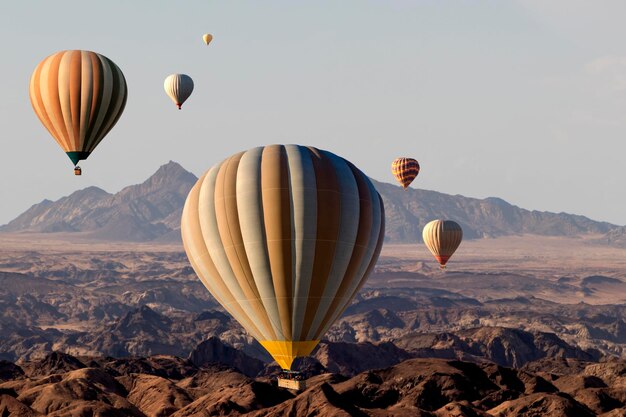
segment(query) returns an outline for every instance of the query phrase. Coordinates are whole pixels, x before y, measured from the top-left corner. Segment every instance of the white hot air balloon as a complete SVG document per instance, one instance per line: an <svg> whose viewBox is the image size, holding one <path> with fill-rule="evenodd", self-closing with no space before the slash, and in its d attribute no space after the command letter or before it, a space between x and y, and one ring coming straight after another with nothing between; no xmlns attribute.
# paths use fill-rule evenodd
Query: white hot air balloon
<svg viewBox="0 0 626 417"><path fill-rule="evenodd" d="M193 80L187 74L172 74L165 79L164 84L164 89L167 94L178 107L180 110L182 105L192 93L194 86Z"/></svg>
<svg viewBox="0 0 626 417"><path fill-rule="evenodd" d="M462 242L463 232L461 226L457 223L451 220L434 220L425 225L423 232L423 239L425 244L439 263L441 270L445 268L448 261Z"/></svg>

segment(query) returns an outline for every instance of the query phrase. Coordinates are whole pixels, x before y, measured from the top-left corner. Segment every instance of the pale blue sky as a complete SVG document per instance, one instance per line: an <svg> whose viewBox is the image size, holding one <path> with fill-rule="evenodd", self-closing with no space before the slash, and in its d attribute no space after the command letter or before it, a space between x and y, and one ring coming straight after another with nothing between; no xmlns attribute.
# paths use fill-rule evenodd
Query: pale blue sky
<svg viewBox="0 0 626 417"><path fill-rule="evenodd" d="M215 163L237 151L268 143L299 143L328 149L350 160L376 180L394 182L388 165L398 155L418 158L423 169L413 186L475 197L496 196L528 209L570 212L626 225L626 201L624 168L626 121L626 1L420 1L398 0L272 1L167 1L121 0L101 1L3 1L0 5L0 73L3 95L0 105L2 151L0 155L0 224L45 198L55 199L92 184L111 192L144 180L161 165L172 159L198 175ZM81 163L85 175L73 177L70 162L34 115L28 97L28 80L39 60L62 49L90 49L114 60L125 74L129 89L128 105L119 123L88 160ZM177 71L193 77L196 90L180 112L163 92L163 78ZM214 34L214 42L207 48L200 38L205 31Z"/></svg>

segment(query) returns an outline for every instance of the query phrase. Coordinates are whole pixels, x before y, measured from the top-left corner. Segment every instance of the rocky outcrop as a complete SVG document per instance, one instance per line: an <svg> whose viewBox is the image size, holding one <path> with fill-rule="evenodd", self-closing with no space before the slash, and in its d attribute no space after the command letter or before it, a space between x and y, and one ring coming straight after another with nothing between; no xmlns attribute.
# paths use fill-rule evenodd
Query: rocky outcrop
<svg viewBox="0 0 626 417"><path fill-rule="evenodd" d="M76 358L70 355L58 351L54 351L41 360L30 363L26 367L29 376L32 377L48 375L58 373L64 373L70 371L81 369L86 367L86 365Z"/></svg>
<svg viewBox="0 0 626 417"><path fill-rule="evenodd" d="M255 359L236 349L221 342L219 338L215 337L211 337L197 346L189 355L190 362L199 367L215 364L222 364L230 366L249 376L256 376L266 366L262 361Z"/></svg>
<svg viewBox="0 0 626 417"><path fill-rule="evenodd" d="M121 362L131 360L95 357L82 359L89 367L63 372L50 368L49 375L27 376L17 374L17 378L0 383L0 415L39 416L81 416L85 415L150 417L235 416L277 416L314 415L322 417L339 416L380 416L385 415L435 417L466 416L480 417L577 416L622 416L626 405L626 385L621 384L624 364L616 362L594 364L572 359L569 365L556 366L552 361L541 360L528 364L527 368L539 369L549 380L537 374L487 363L480 364L456 360L424 358L409 359L393 366L359 373L351 377L326 372L309 378L306 390L296 393L277 387L274 377L250 378L224 365L210 365L200 368L180 358L161 356L132 359L132 363L144 365L129 368L120 367ZM23 364L29 370L35 362Z"/></svg>

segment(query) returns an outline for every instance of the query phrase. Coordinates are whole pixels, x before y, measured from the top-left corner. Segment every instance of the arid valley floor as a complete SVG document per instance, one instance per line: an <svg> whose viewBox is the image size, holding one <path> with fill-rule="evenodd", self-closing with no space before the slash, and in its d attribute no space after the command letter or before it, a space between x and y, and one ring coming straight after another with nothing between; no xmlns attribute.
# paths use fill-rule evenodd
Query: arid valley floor
<svg viewBox="0 0 626 417"><path fill-rule="evenodd" d="M149 244L82 241L79 234L1 233L0 238L0 372L0 415L108 416L123 415L151 416L260 415L391 415L456 416L594 415L617 416L626 415L626 249L602 245L600 236L572 237L543 237L527 235L465 241L442 273L423 244L386 245L373 275L341 319L333 326L311 357L298 364L310 378L309 389L298 394L275 387L276 364L220 307L196 278L179 243Z"/></svg>

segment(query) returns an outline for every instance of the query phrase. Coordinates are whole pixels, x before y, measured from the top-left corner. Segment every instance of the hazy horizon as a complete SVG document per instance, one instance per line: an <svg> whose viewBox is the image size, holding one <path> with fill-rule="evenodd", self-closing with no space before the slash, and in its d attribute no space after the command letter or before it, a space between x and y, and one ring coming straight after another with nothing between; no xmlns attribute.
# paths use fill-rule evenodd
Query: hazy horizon
<svg viewBox="0 0 626 417"><path fill-rule="evenodd" d="M330 150L348 159L377 181L394 183L389 166L398 155L417 158L423 168L413 187L478 198L498 197L526 209L579 214L620 225L626 224L626 197L617 191L623 183L620 157L624 152L626 93L626 28L622 23L626 4L618 2L551 1L473 2L356 1L297 4L286 1L221 3L193 1L186 4L113 1L88 5L74 0L55 3L41 2L37 8L23 1L0 5L0 44L4 53L0 74L5 81L5 99L0 102L3 146L0 224L4 224L43 199L55 200L83 187L97 186L113 193L128 185L140 183L170 159L197 175L234 152L269 143L299 143ZM128 105L118 124L88 160L81 163L85 175L74 178L69 161L35 116L28 98L28 80L38 61L62 49L90 49L108 56L124 71L129 87ZM163 91L163 78L177 71L192 76L197 88L179 112ZM205 46L200 36L208 31L215 36L210 46Z"/></svg>

